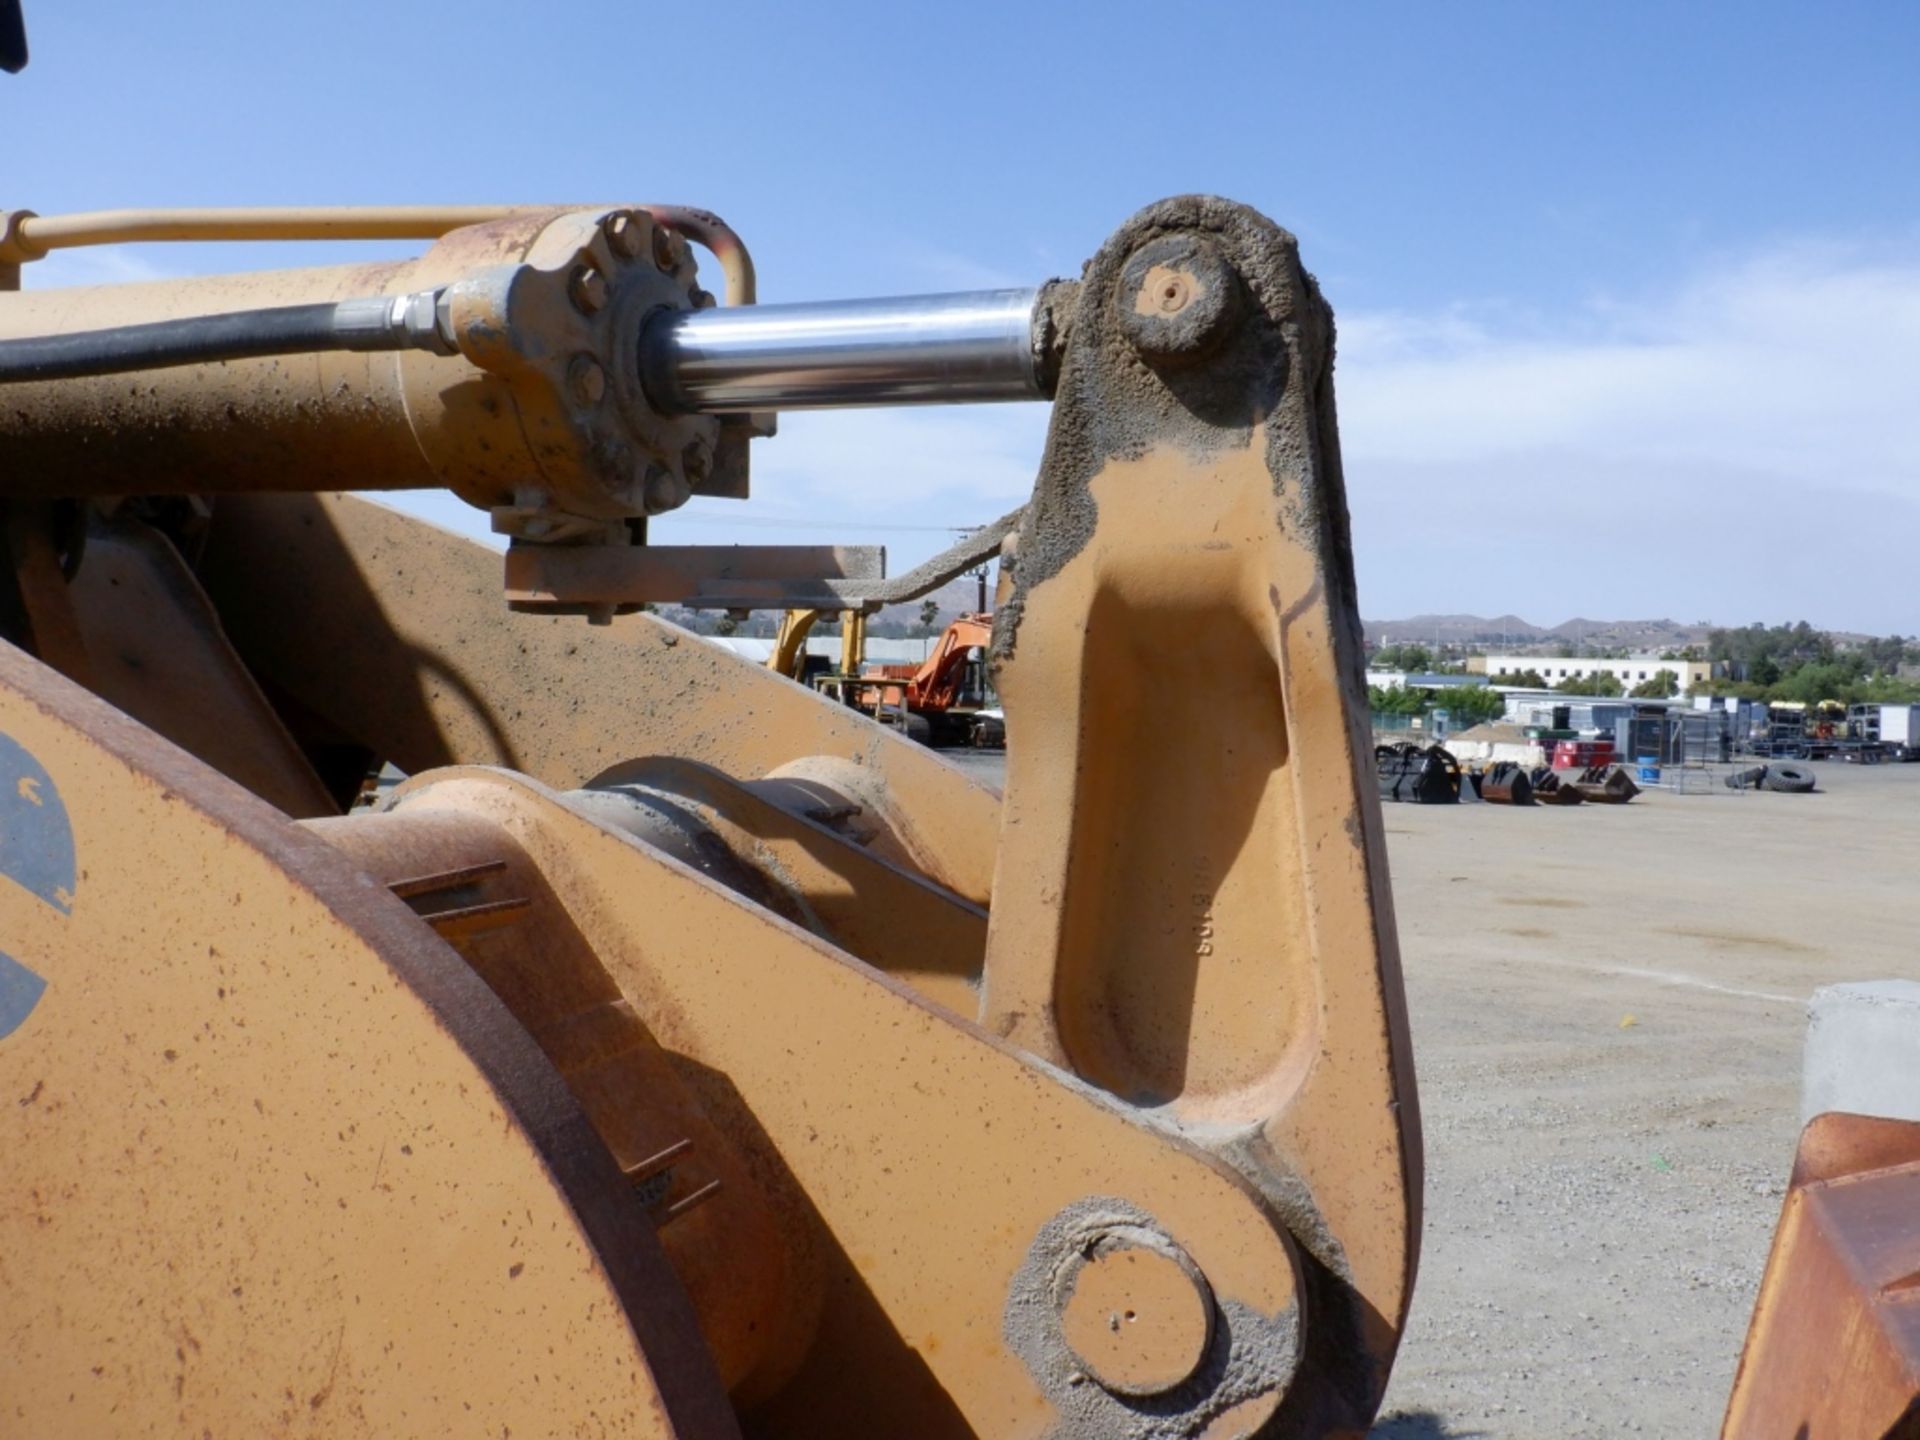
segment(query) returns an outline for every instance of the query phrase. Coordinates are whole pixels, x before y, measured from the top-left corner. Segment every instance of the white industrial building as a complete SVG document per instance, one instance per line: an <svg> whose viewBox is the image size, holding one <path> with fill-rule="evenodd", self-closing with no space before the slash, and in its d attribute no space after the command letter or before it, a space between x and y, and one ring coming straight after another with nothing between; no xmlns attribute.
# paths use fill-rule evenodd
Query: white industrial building
<svg viewBox="0 0 1920 1440"><path fill-rule="evenodd" d="M1513 683L1509 677L1531 670L1553 687L1571 679L1582 679L1604 674L1618 679L1626 691L1655 677L1662 669L1675 673L1681 693L1714 677L1715 665L1708 661L1664 659L1655 654L1610 659L1579 656L1552 656L1490 653L1485 657L1486 673L1491 683L1497 686Z"/></svg>

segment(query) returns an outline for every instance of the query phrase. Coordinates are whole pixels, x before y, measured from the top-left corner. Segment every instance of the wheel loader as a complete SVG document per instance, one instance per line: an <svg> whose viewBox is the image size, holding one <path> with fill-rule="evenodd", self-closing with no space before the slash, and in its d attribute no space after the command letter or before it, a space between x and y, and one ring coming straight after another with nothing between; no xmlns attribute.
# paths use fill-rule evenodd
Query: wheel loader
<svg viewBox="0 0 1920 1440"><path fill-rule="evenodd" d="M1140 210L1071 279L1020 292L762 305L746 245L710 212L657 204L107 212L0 216L0 575L0 1434L27 1435L1360 1437L1379 1409L1413 1293L1423 1192L1416 1091L1374 778L1334 402L1332 315L1289 234L1242 205L1188 195ZM806 548L661 544L690 495L741 499L783 409L1019 399L1053 406L1031 501L983 541L1009 556L991 647L1010 738L1003 794L876 723L659 621L651 602L850 609L886 588ZM1912 1432L1914 1127L1829 1115L1809 1128L1725 1433L1825 1437ZM417 238L415 259L70 290L17 288L35 259L67 246L135 240ZM488 514L503 556L364 497L443 488ZM405 777L365 803L369 774Z"/></svg>

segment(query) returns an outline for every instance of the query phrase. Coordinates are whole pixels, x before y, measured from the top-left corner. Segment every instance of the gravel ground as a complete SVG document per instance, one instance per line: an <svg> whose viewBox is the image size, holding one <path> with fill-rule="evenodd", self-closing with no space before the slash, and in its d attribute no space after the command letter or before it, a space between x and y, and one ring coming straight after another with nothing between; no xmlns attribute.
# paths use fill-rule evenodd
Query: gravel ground
<svg viewBox="0 0 1920 1440"><path fill-rule="evenodd" d="M1920 973L1912 937L1912 877L1920 867L1920 766L1819 764L1820 794L1652 792L1622 808L1389 807L1386 818L1426 1131L1427 1212L1420 1282L1378 1437L1715 1436L1782 1197L1796 1137L1805 999L1821 984Z"/></svg>
<svg viewBox="0 0 1920 1440"><path fill-rule="evenodd" d="M1481 1437L1715 1436L1793 1158L1806 997L1828 982L1920 975L1912 934L1912 877L1920 867L1920 765L1862 767L1817 765L1822 792L1802 797L1765 793L1647 794L1626 807L1388 806L1386 824L1417 1059L1427 1164L1424 1248L1410 1323L1376 1436L1404 1440ZM998 782L998 756L956 757Z"/></svg>

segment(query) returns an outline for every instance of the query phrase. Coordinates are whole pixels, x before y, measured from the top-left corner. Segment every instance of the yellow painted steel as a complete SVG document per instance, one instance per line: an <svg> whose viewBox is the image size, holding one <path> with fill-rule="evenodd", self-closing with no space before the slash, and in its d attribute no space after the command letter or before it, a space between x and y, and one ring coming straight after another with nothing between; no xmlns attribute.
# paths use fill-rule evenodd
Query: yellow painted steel
<svg viewBox="0 0 1920 1440"><path fill-rule="evenodd" d="M1420 1223L1417 1115L1382 846L1358 716L1357 624L1331 405L1331 322L1287 235L1240 208L1190 196L1129 221L1069 292L1054 426L996 620L995 656L1010 729L1006 798L860 714L788 681L818 611L788 616L770 673L645 613L597 624L504 610L499 554L351 496L268 491L445 483L527 539L556 514L592 522L546 540L626 544L619 474L572 355L590 334L611 375L630 358L583 314L576 266L615 276L634 315L659 284L690 284L674 240L645 280L613 214L518 214L451 231L417 263L132 287L132 318L420 285L510 262L538 294L464 354L271 362L21 390L0 442L21 463L0 493L14 565L1 604L0 753L17 772L0 792L0 1087L0 1142L0 1391L33 1433L419 1432L1132 1437L1361 1434L1379 1402L1409 1300ZM320 226L310 213L15 222L14 243ZM104 301L0 300L0 333L73 325ZM386 765L408 777L373 806L330 815ZM138 673L174 651L191 659L191 686ZM844 613L843 670L860 666L865 619ZM124 705L122 715L26 653L30 649ZM70 849L36 827L56 794ZM622 445L666 434L642 415ZM353 223L429 226L429 214Z"/></svg>
<svg viewBox="0 0 1920 1440"><path fill-rule="evenodd" d="M810 632L823 612L816 610L805 609L783 611L773 651L768 661L768 668L789 679L799 679L798 670Z"/></svg>
<svg viewBox="0 0 1920 1440"><path fill-rule="evenodd" d="M544 1433L558 1414L593 1415L632 1435L732 1434L732 1417L644 1217L617 1211L622 1179L558 1079L498 1002L427 926L322 841L11 647L0 647L0 729L18 797L23 754L44 774L29 807L70 823L74 875L64 901L41 900L20 888L20 817L11 818L4 949L45 983L37 1005L1 1040L0 1371L9 1434L255 1433L406 1434L445 1430L456 1414L482 1414L492 1432Z"/></svg>
<svg viewBox="0 0 1920 1440"><path fill-rule="evenodd" d="M0 213L0 267L15 267L64 247L180 241L282 241L438 239L454 230L557 207L546 205L394 205L128 209L43 216L26 209ZM642 204L637 207L714 252L722 267L728 304L753 304L756 298L756 275L749 251L736 232L716 215L691 207ZM565 208L603 209L607 206L577 206Z"/></svg>

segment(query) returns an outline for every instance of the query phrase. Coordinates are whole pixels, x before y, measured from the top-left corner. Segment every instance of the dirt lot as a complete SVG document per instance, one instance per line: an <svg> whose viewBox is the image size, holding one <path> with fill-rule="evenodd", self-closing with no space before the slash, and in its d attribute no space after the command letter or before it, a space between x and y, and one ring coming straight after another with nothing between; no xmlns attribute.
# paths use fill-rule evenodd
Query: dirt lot
<svg viewBox="0 0 1920 1440"><path fill-rule="evenodd" d="M1386 821L1414 1033L1427 1156L1425 1244L1412 1318L1376 1436L1404 1440L1481 1437L1713 1436L1717 1431L1796 1140L1804 1001L1816 987L1841 980L1920 976L1913 926L1915 874L1920 874L1920 765L1857 768L1826 763L1816 795L1651 793L1622 808L1387 807Z"/></svg>
<svg viewBox="0 0 1920 1440"><path fill-rule="evenodd" d="M1777 1212L1797 1130L1804 1001L1816 987L1841 980L1920 975L1912 928L1914 876L1920 872L1920 765L1816 766L1824 794L1651 793L1623 808L1390 807L1386 816L1425 1119L1428 1167L1425 1248L1410 1328L1394 1377L1381 1437L1715 1435Z"/></svg>

